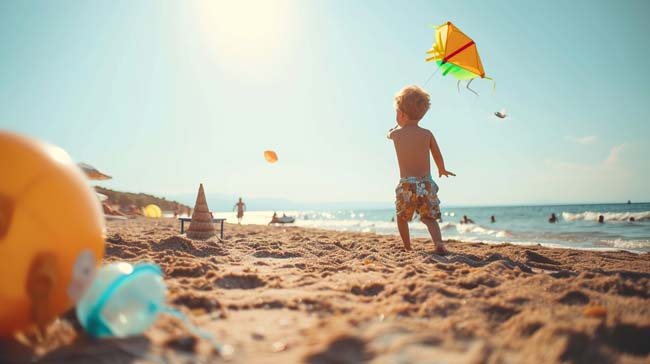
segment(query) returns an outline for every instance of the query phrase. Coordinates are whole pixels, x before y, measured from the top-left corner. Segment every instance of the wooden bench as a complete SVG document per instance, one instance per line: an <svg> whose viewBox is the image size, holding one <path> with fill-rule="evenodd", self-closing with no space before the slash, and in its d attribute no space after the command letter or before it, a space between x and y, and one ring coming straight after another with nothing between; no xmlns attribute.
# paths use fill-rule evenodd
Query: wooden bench
<svg viewBox="0 0 650 364"><path fill-rule="evenodd" d="M212 221L214 223L220 223L220 238L223 239L224 223L226 219L222 218L213 218ZM184 223L187 222L191 222L192 219L189 217L182 217L177 219L181 222L181 234L185 233L184 232Z"/></svg>

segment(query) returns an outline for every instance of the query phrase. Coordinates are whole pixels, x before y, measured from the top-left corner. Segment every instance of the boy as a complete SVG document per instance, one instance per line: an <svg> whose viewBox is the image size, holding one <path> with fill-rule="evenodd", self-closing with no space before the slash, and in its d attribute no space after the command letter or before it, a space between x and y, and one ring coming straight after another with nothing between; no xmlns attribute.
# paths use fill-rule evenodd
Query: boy
<svg viewBox="0 0 650 364"><path fill-rule="evenodd" d="M440 218L439 201L437 195L438 187L431 177L429 153L431 153L438 169L439 177L446 176L455 176L455 174L446 170L442 156L434 136L429 130L419 127L418 124L430 107L429 94L417 86L406 86L395 95L395 102L397 126L391 129L388 134L388 138L393 140L397 156L401 178L396 190L396 202L397 224L399 232L406 250L411 250L408 222L412 219L414 212L418 213L422 221L427 227L435 245L435 253L444 255L447 251L442 240L440 229L436 220Z"/></svg>

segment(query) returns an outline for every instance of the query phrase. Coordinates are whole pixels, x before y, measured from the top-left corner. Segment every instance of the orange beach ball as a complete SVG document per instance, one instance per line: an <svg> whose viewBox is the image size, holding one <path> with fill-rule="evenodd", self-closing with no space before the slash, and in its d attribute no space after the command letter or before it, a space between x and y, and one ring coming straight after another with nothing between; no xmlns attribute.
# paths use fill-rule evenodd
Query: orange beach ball
<svg viewBox="0 0 650 364"><path fill-rule="evenodd" d="M0 337L5 337L34 324L43 327L54 318L72 307L92 278L95 269L103 257L105 228L101 207L93 190L89 187L83 174L64 150L20 135L0 130Z"/></svg>
<svg viewBox="0 0 650 364"><path fill-rule="evenodd" d="M278 158L277 153L271 150L267 150L265 151L264 152L264 156L267 162L272 163L274 163L278 161Z"/></svg>

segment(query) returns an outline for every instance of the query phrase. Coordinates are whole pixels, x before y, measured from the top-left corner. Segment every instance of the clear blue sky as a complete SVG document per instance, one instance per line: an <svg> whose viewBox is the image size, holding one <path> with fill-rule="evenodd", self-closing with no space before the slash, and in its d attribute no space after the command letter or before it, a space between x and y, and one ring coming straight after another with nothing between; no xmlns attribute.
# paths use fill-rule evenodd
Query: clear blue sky
<svg viewBox="0 0 650 364"><path fill-rule="evenodd" d="M87 162L114 176L104 187L170 196L194 192L201 181L209 192L256 197L277 197L300 201L391 201L398 174L393 146L384 136L394 123L393 94L405 84L422 84L435 68L423 60L434 39L432 25L452 21L476 41L487 74L495 78L498 90L492 95L490 81L475 80L479 99L467 92L457 93L455 80L437 74L426 87L432 97L432 109L420 124L435 133L448 166L458 177L440 181L442 204L494 204L632 201L650 200L650 119L650 39L650 1L388 1L168 2L132 1L0 1L0 127L34 136L65 148L75 160ZM277 150L281 162L269 166L261 155L265 149ZM497 122L491 114L505 107L512 118Z"/></svg>

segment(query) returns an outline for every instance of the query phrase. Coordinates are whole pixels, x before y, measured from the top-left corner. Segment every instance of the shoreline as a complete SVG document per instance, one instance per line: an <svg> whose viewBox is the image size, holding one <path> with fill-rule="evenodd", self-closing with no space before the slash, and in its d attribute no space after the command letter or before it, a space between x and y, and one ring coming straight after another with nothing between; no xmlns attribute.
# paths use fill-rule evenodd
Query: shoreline
<svg viewBox="0 0 650 364"><path fill-rule="evenodd" d="M524 247L532 247L537 246L552 249L565 249L582 251L605 252L625 252L642 255L646 254L650 255L650 251L638 251L624 248L608 247L581 247L565 246L553 243L533 242L491 241L444 239L443 233L443 240L446 244L447 242L471 244L504 245L510 245ZM319 230L328 232L353 233L375 235L394 237L401 241L401 239L398 233L390 233L346 230L308 227L298 226L291 224L275 226L277 228L285 227L286 228L295 228L311 230ZM418 235L411 235L411 240L418 240L431 241L430 237ZM242 226L250 226L263 228L268 226L261 224L242 224ZM226 222L229 225L237 225L236 223Z"/></svg>
<svg viewBox="0 0 650 364"><path fill-rule="evenodd" d="M589 362L598 357L599 363L650 363L650 253L610 252L450 241L446 245L453 253L443 257L432 254L434 245L421 238L413 238L414 252L404 252L398 236L304 228L225 224L225 240L191 241L179 235L179 224L174 219L134 219L108 222L106 261L154 262L162 267L168 289L167 304L185 313L193 323L214 336L219 341L235 348L231 363L311 363L398 362L415 363L431 361L467 363L534 362L554 363ZM44 343L20 343L23 350L40 352L40 362L81 363L111 355L114 363L156 358L160 361L212 362L218 359L205 340L192 336L178 320L163 314L144 335L127 339L88 340L75 324L74 315L67 315L49 326Z"/></svg>
<svg viewBox="0 0 650 364"><path fill-rule="evenodd" d="M534 207L494 209L477 208L471 209L443 209L443 221L439 222L443 238L471 242L510 243L518 245L540 244L551 247L583 249L602 251L624 250L638 252L650 252L650 204L640 204L632 209L624 203L614 207L595 205L591 207L575 207L567 210L546 208L539 210ZM303 211L286 211L287 215L296 217L295 226L342 231L359 231L383 234L398 235L393 209L373 210L360 210ZM243 224L267 224L274 211L249 211L244 215ZM428 238L429 234L425 226L417 221L410 224L411 236ZM215 213L219 218L226 218L228 222L235 222L233 213ZM547 217L553 212L560 218L556 224L548 224ZM469 224L462 224L465 215L476 222ZM604 215L605 223L598 223L598 217ZM496 215L496 221L491 220Z"/></svg>
<svg viewBox="0 0 650 364"><path fill-rule="evenodd" d="M443 233L443 240L445 244L448 242L472 244L505 245L509 245L525 247L530 246L538 246L553 249L566 249L582 251L607 252L627 252L641 255L646 254L650 255L650 251L637 251L625 248L607 247L588 247L566 246L560 244L552 243L537 242L533 241L527 242L498 241L474 240L444 239ZM278 225L272 227L279 228L295 228L311 230L319 230L328 232L353 233L375 235L394 237L401 241L399 233L390 233L363 231L321 228L299 226L292 224ZM411 240L417 240L432 241L428 236L420 235L411 235ZM250 226L263 228L269 226L262 224L249 223L251 224L242 224L242 226ZM225 221L229 225L238 225L235 223Z"/></svg>

